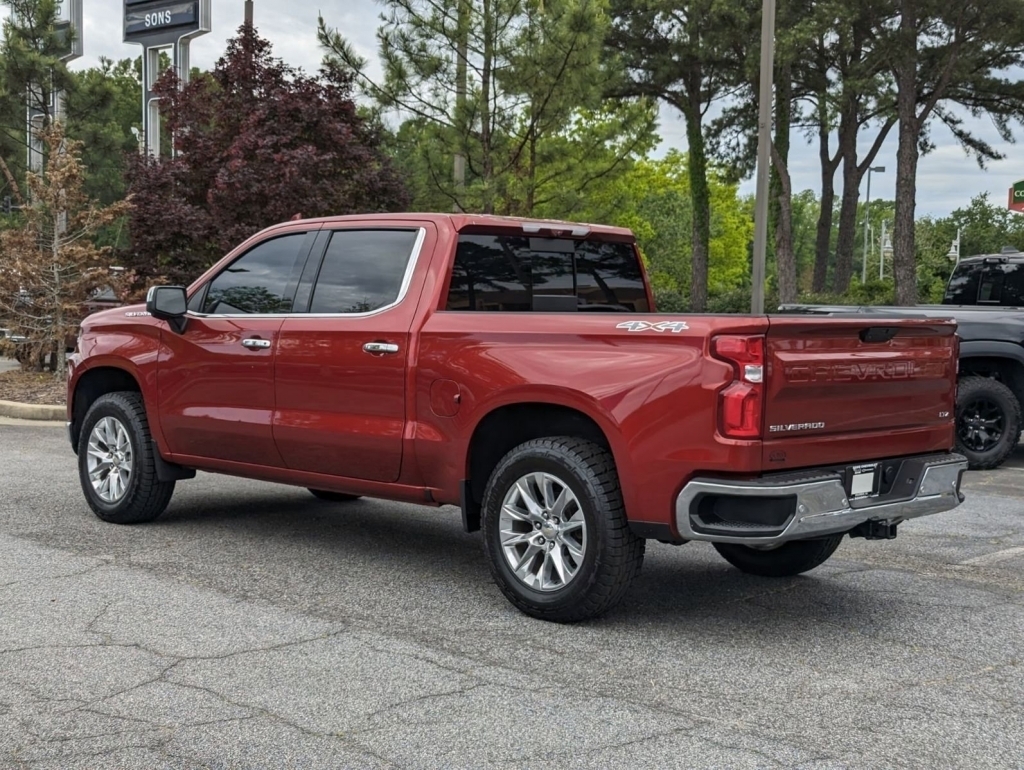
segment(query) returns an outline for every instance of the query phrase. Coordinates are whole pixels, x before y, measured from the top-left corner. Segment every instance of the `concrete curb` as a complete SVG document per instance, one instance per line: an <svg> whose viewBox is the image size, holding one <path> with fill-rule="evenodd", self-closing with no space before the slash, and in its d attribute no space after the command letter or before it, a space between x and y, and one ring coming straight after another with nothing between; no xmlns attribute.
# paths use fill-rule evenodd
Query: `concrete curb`
<svg viewBox="0 0 1024 770"><path fill-rule="evenodd" d="M27 404L0 400L0 416L4 417L27 420L50 421L66 421L67 407L55 405L41 405Z"/></svg>

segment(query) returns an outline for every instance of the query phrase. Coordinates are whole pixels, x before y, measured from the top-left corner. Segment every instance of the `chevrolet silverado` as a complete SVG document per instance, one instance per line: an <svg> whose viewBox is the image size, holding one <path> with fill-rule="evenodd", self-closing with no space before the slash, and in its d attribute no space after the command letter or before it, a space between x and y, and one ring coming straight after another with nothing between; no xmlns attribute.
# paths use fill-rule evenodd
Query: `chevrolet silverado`
<svg viewBox="0 0 1024 770"><path fill-rule="evenodd" d="M708 541L737 569L764 576L794 576L826 562L845 537L894 538L899 523L957 507L965 459L953 452L957 338L950 320L857 317L657 315L640 251L628 229L474 215L390 214L293 221L269 228L246 241L188 287L152 287L145 305L98 312L86 319L70 363L68 425L86 501L101 520L122 524L152 521L167 508L176 484L200 470L296 485L334 504L369 496L429 505L458 505L467 531L482 529L485 552L497 586L516 607L536 617L564 622L595 616L618 603L641 568L646 541Z"/></svg>

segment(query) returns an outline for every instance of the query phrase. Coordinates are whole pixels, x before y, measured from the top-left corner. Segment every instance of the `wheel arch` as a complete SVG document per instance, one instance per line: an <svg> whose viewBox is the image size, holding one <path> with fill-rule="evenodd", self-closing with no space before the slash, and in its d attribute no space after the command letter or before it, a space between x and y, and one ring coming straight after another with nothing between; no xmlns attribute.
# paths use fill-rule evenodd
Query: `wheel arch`
<svg viewBox="0 0 1024 770"><path fill-rule="evenodd" d="M101 396L113 392L125 391L142 393L142 389L137 375L126 368L110 365L101 365L89 369L77 376L73 390L70 395L69 411L70 423L70 435L73 449L77 452L77 448L82 424L89 409Z"/></svg>
<svg viewBox="0 0 1024 770"><path fill-rule="evenodd" d="M1007 385L1014 394L1020 404L1024 405L1024 347L1010 342L986 341L967 341L960 344L959 378L971 376L991 377Z"/></svg>
<svg viewBox="0 0 1024 770"><path fill-rule="evenodd" d="M587 410L555 400L534 398L495 405L481 415L473 429L467 448L463 495L464 516L468 508L471 517L474 510L478 513L487 481L500 460L514 447L533 439L556 436L570 436L591 441L608 450L616 464L625 498L628 492L625 483L629 473L623 473L621 463L626 454L620 445L621 435L610 419L594 410Z"/></svg>

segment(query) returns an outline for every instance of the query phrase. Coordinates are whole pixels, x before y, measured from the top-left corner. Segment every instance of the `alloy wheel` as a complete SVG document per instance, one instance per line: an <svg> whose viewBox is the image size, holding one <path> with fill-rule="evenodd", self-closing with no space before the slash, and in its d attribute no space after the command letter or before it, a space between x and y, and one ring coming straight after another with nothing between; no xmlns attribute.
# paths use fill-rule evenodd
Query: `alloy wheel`
<svg viewBox="0 0 1024 770"><path fill-rule="evenodd" d="M1001 439L1005 430L1005 417L1002 409L993 401L986 398L978 398L966 404L962 410L958 428L961 441L965 447L976 452L986 452L995 447Z"/></svg>
<svg viewBox="0 0 1024 770"><path fill-rule="evenodd" d="M587 526L582 508L576 496L566 483L551 473L537 472L523 476L510 486L504 498L499 519L500 540L504 558L518 580L530 588L544 592L556 591L567 586L578 574L585 558L587 546Z"/></svg>
<svg viewBox="0 0 1024 770"><path fill-rule="evenodd" d="M96 494L105 503L114 504L120 501L127 492L133 469L133 455L131 442L127 429L117 418L107 416L99 420L93 428L89 438L87 453L87 470L89 479Z"/></svg>

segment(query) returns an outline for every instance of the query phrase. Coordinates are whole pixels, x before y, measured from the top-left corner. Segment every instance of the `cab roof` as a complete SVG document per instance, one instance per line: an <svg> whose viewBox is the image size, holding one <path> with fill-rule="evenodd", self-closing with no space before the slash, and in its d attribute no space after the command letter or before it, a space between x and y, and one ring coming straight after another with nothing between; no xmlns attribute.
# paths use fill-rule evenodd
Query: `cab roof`
<svg viewBox="0 0 1024 770"><path fill-rule="evenodd" d="M478 214L408 213L395 213L365 214L317 218L282 223L274 227L293 224L297 221L330 225L358 221L427 221L443 227L450 227L457 232L472 231L478 229L496 229L525 234L560 235L564 237L586 237L590 235L606 236L618 240L635 241L635 236L629 229L612 226L554 220Z"/></svg>
<svg viewBox="0 0 1024 770"><path fill-rule="evenodd" d="M960 259L959 264L973 264L981 262L1007 262L1011 261L1018 262L1024 262L1024 252L1021 252L1015 248L1007 246L1002 249L1000 253L990 254L973 255L966 257Z"/></svg>

